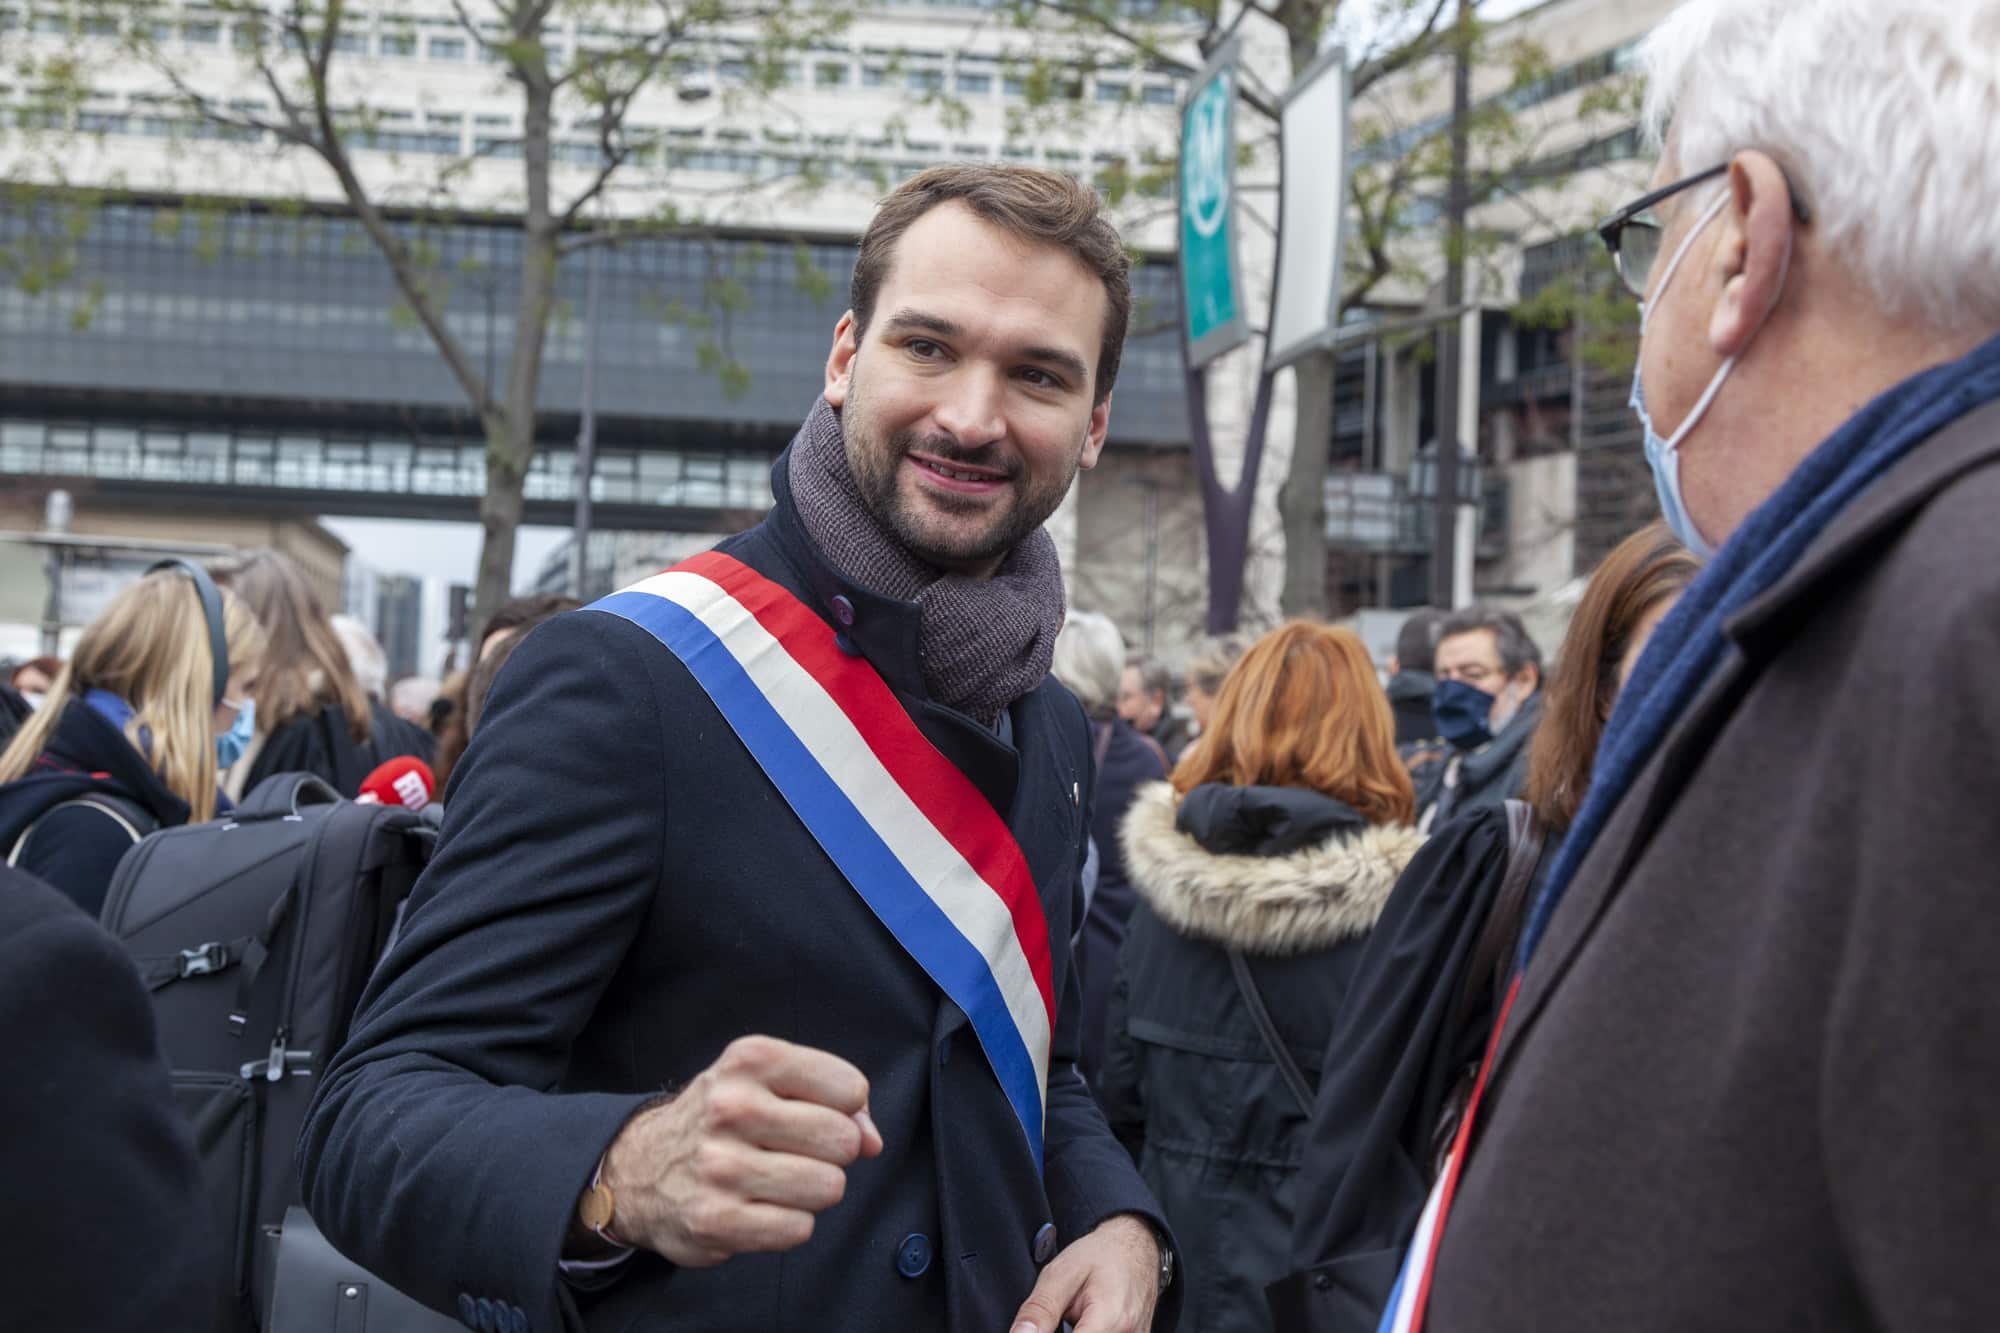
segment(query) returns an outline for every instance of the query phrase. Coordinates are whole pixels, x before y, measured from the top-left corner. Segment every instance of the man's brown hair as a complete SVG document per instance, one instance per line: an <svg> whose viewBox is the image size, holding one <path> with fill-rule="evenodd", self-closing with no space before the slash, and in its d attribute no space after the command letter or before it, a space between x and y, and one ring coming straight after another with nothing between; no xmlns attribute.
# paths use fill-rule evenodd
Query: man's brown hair
<svg viewBox="0 0 2000 1333"><path fill-rule="evenodd" d="M906 180L884 199L860 240L850 293L857 343L866 334L879 290L893 262L897 241L918 219L943 203L960 201L979 218L1031 244L1056 246L1070 253L1104 285L1107 305L1094 387L1094 402L1101 403L1111 394L1118 370L1130 311L1129 260L1118 232L1103 214L1098 195L1066 174L1013 164L961 163L933 166Z"/></svg>

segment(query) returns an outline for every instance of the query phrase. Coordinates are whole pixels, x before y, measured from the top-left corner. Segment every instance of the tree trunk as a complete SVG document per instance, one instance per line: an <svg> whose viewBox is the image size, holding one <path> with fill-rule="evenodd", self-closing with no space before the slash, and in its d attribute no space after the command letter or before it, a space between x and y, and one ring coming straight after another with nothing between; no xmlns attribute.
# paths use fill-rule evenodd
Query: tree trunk
<svg viewBox="0 0 2000 1333"><path fill-rule="evenodd" d="M1296 410L1295 437L1288 472L1277 499L1284 532L1284 581L1281 593L1281 609L1287 617L1325 619L1328 609L1326 582L1327 556L1325 489L1333 421L1334 354L1326 351L1305 356L1294 364Z"/></svg>
<svg viewBox="0 0 2000 1333"><path fill-rule="evenodd" d="M486 421L486 492L480 507L484 538L474 605L475 623L482 624L510 595L516 533L524 511L523 487L535 446L540 376L548 327L555 304L559 237L550 202L550 158L552 90L544 79L531 78L524 81L523 157L526 193L519 289L503 404L499 416Z"/></svg>
<svg viewBox="0 0 2000 1333"><path fill-rule="evenodd" d="M1249 537L1273 388L1273 375L1260 374L1247 434L1241 477L1234 489L1222 485L1207 417L1207 369L1185 372L1187 398L1208 549L1208 608L1206 631L1217 636L1238 628Z"/></svg>
<svg viewBox="0 0 2000 1333"><path fill-rule="evenodd" d="M533 414L521 420L495 418L488 424L485 489L480 502L480 519L483 535L471 623L475 637L494 610L510 597L517 533L524 511L525 460L533 455Z"/></svg>

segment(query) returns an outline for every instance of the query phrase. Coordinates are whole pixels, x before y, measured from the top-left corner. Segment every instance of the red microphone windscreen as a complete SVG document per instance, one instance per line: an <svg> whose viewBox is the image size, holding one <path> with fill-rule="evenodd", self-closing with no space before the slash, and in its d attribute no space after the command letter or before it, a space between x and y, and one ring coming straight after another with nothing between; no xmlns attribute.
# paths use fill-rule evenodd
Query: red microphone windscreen
<svg viewBox="0 0 2000 1333"><path fill-rule="evenodd" d="M411 810L420 810L430 804L436 789L435 777L427 763L415 757L402 756L387 761L377 767L361 783L359 798L365 802L402 806Z"/></svg>

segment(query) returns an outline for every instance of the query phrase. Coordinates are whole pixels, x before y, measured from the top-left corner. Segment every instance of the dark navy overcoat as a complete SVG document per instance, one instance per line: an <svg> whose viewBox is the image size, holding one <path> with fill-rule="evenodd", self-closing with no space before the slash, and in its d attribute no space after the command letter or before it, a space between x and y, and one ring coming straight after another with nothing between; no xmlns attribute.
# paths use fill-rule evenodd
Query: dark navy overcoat
<svg viewBox="0 0 2000 1333"><path fill-rule="evenodd" d="M1040 1259L1119 1212L1159 1213L1076 1072L1078 993L1069 955L1091 791L1089 730L1075 699L1048 679L1010 709L1011 741L926 697L918 659L918 609L849 584L816 553L792 509L781 458L771 516L720 548L786 586L833 624L832 599L844 596L855 612L847 640L876 667L927 736L966 773L1008 821L1034 875L1048 920L1057 1008L1041 1169L971 1027L843 879L676 657L632 622L586 609L535 630L502 670L478 733L451 782L438 854L416 889L403 935L370 985L346 1043L324 1075L300 1145L307 1205L337 1246L401 1288L483 1330L872 1330L1001 1333L1033 1287ZM643 1252L600 1287L560 1274L559 1253L580 1193L619 1127L649 1098L692 1079L735 1038L754 1032L835 1052L866 1073L885 1152L850 1169L848 1191L801 1248L685 1271ZM1170 1288L1155 1328L1173 1328L1179 1293Z"/></svg>

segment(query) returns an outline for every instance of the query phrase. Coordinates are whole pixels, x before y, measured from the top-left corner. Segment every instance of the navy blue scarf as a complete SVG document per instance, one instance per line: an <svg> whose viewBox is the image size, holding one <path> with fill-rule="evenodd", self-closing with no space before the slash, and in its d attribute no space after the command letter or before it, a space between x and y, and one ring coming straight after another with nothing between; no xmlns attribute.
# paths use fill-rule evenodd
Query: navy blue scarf
<svg viewBox="0 0 2000 1333"><path fill-rule="evenodd" d="M1600 832L1673 723L1685 714L1726 653L1725 622L1787 573L1849 504L1920 443L1969 411L2000 396L2000 338L1994 338L1961 359L1915 375L1877 397L1824 441L1767 501L1750 515L1662 622L1639 659L1601 740L1589 789L1523 931L1519 958L1523 968Z"/></svg>

